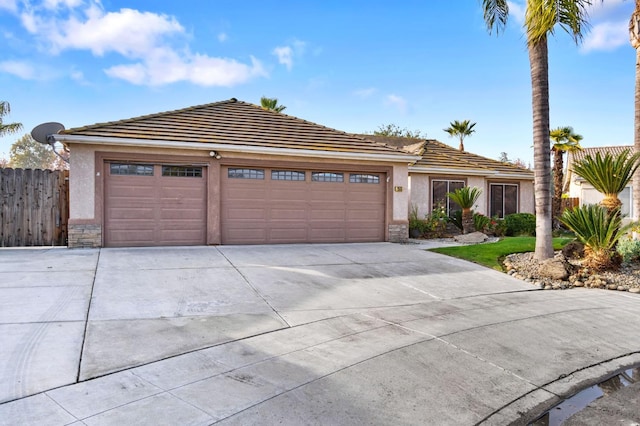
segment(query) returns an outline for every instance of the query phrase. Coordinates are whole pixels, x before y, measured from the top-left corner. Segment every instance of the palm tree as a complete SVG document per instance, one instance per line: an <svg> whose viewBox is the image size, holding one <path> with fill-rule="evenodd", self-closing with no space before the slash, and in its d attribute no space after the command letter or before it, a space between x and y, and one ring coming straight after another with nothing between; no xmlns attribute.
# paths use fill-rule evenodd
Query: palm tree
<svg viewBox="0 0 640 426"><path fill-rule="evenodd" d="M584 136L574 133L572 127L567 126L561 127L551 130L550 137L553 142L551 149L554 156L554 166L553 170L554 182L554 192L552 210L554 228L557 228L559 215L561 210L563 187L563 174L564 166L563 161L564 153L569 152L573 152L581 150L580 142Z"/></svg>
<svg viewBox="0 0 640 426"><path fill-rule="evenodd" d="M12 123L4 124L2 118L10 113L10 104L5 101L0 101L0 136L4 136L10 134L18 132L22 129L22 123Z"/></svg>
<svg viewBox="0 0 640 426"><path fill-rule="evenodd" d="M261 98L261 106L263 109L270 110L277 112L281 112L286 109L286 106L282 105L278 105L278 99L276 98L270 98L263 96Z"/></svg>
<svg viewBox="0 0 640 426"><path fill-rule="evenodd" d="M595 157L588 155L583 159L575 163L573 167L573 172L584 179L598 191L604 195L604 199L600 203L602 207L606 208L610 214L617 212L622 204L617 195L626 187L633 177L634 174L640 165L640 153L631 154L631 150L628 149L615 156L610 153L606 153L604 157L598 152Z"/></svg>
<svg viewBox="0 0 640 426"><path fill-rule="evenodd" d="M634 12L632 13L629 24L629 35L631 44L636 51L635 82L635 99L634 130L634 151L640 154L640 0L636 0ZM640 217L640 173L634 175L633 182L633 211L636 218Z"/></svg>
<svg viewBox="0 0 640 426"><path fill-rule="evenodd" d="M558 24L573 37L577 44L582 38L587 16L585 8L591 4L591 0L526 0L525 25L531 73L532 97L534 161L534 183L536 218L536 235L535 258L541 260L553 257L550 176L550 146L548 57L547 36L554 33L554 27ZM509 11L508 0L482 0L485 21L490 32L495 28L498 33L506 26Z"/></svg>
<svg viewBox="0 0 640 426"><path fill-rule="evenodd" d="M448 193L447 196L462 208L462 231L464 235L474 228L474 221L472 208L481 194L482 191L476 187L469 187L467 186Z"/></svg>
<svg viewBox="0 0 640 426"><path fill-rule="evenodd" d="M470 120L459 121L455 120L450 123L450 127L443 129L445 132L449 133L450 137L458 137L460 142L459 147L459 151L464 151L464 139L468 136L475 132L474 126L478 123L470 123Z"/></svg>

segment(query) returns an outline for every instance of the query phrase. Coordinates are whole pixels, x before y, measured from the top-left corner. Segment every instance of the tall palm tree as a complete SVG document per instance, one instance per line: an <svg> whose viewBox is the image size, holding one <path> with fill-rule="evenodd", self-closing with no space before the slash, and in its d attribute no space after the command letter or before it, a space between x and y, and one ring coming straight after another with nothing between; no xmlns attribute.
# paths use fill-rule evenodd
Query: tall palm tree
<svg viewBox="0 0 640 426"><path fill-rule="evenodd" d="M459 147L459 151L464 151L464 139L468 136L475 132L474 126L478 123L471 123L470 120L458 121L456 120L450 123L450 127L443 129L445 132L449 133L450 137L458 137L460 142Z"/></svg>
<svg viewBox="0 0 640 426"><path fill-rule="evenodd" d="M636 51L635 80L635 91L634 138L634 151L640 154L640 0L635 0L635 8L630 19L629 26L629 35L631 44ZM633 180L633 211L636 218L640 218L640 173L635 173Z"/></svg>
<svg viewBox="0 0 640 426"><path fill-rule="evenodd" d="M270 110L277 112L281 112L286 109L286 106L282 105L278 105L278 99L276 98L270 98L263 96L261 98L261 106L263 109Z"/></svg>
<svg viewBox="0 0 640 426"><path fill-rule="evenodd" d="M459 205L462 209L462 231L464 235L474 228L473 213L472 208L481 194L481 189L474 187L470 187L466 186L458 189L453 192L449 192L447 195L450 199Z"/></svg>
<svg viewBox="0 0 640 426"><path fill-rule="evenodd" d="M615 156L610 153L606 153L604 157L598 152L595 157L588 155L580 161L574 163L573 168L574 173L583 178L597 190L604 195L604 199L600 203L602 207L606 208L610 214L617 212L622 204L618 197L631 180L634 174L640 165L640 153L633 153L628 149Z"/></svg>
<svg viewBox="0 0 640 426"><path fill-rule="evenodd" d="M550 185L550 147L548 58L547 36L554 33L554 29L557 23L571 35L576 43L582 40L584 28L587 24L587 14L585 8L591 4L591 0L527 0L524 26L526 30L531 75L532 95L534 162L534 184L536 215L536 235L535 258L541 260L553 257L551 196ZM509 13L508 0L482 0L485 21L490 32L495 28L498 33L506 26Z"/></svg>
<svg viewBox="0 0 640 426"><path fill-rule="evenodd" d="M552 212L555 229L559 222L559 217L561 210L563 187L563 177L564 164L563 157L566 152L573 152L581 150L580 142L584 136L574 133L572 127L566 126L564 127L559 127L550 131L550 137L553 142L551 149L554 157L554 166L553 170L554 182L554 191L552 207Z"/></svg>
<svg viewBox="0 0 640 426"><path fill-rule="evenodd" d="M22 129L22 123L10 123L4 124L2 118L10 113L10 104L5 101L0 101L0 137L10 134L18 132Z"/></svg>

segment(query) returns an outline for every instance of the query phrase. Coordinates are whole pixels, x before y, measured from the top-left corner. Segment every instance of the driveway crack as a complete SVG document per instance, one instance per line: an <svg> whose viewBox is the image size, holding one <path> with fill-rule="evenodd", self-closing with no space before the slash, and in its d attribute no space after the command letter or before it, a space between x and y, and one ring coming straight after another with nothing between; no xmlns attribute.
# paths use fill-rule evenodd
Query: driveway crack
<svg viewBox="0 0 640 426"><path fill-rule="evenodd" d="M100 259L101 250L99 247L95 267L93 273L93 277L85 319L85 323L81 345L81 350L79 359L78 364L78 368L76 378L76 382L77 384L80 380L81 369L85 346L87 334L89 318L92 302L95 285Z"/></svg>

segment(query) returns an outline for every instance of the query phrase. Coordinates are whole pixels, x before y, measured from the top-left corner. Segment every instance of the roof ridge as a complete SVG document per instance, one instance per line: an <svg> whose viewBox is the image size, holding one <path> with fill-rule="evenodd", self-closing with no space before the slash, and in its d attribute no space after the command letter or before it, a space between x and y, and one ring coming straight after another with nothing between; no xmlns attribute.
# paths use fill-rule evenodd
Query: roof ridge
<svg viewBox="0 0 640 426"><path fill-rule="evenodd" d="M84 130L93 129L105 126L128 123L140 120L158 117L200 109L207 108L216 105L240 102L235 98L230 98L232 99L215 102L193 106L149 114L118 120L96 123L84 126L71 128L65 130L59 133L64 133L70 131Z"/></svg>

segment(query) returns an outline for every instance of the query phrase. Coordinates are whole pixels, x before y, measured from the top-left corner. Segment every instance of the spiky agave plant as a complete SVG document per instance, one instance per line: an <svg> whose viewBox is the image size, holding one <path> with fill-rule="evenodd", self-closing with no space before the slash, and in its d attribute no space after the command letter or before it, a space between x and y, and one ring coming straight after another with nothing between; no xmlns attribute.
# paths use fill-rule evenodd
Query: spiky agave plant
<svg viewBox="0 0 640 426"><path fill-rule="evenodd" d="M605 196L600 204L611 213L619 209L622 204L618 197L618 193L622 192L632 178L635 172L640 165L640 153L635 153L632 155L630 150L626 149L618 155L614 155L607 153L603 156L598 152L595 157L588 155L583 159L575 163L573 167L573 172L583 178L597 190Z"/></svg>
<svg viewBox="0 0 640 426"><path fill-rule="evenodd" d="M465 234L472 230L474 225L472 208L482 193L481 189L474 187L469 187L467 186L448 193L447 196L462 208L462 232Z"/></svg>
<svg viewBox="0 0 640 426"><path fill-rule="evenodd" d="M600 205L591 204L564 211L560 218L561 222L574 232L578 238L585 246L585 260L583 265L597 271L617 268L620 264L620 258L615 249L617 243L624 234L629 230L632 224L621 226L621 217L615 209L611 214L608 209Z"/></svg>

